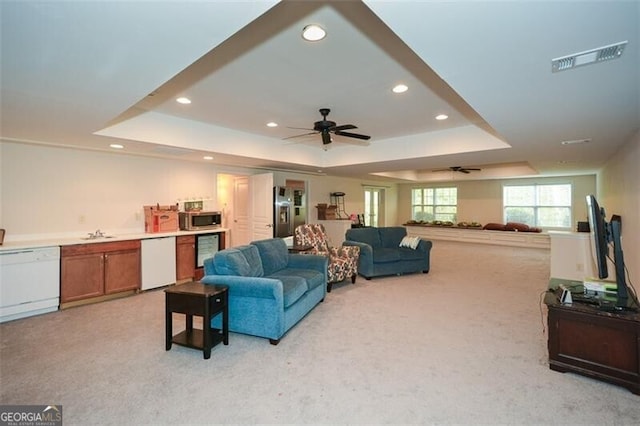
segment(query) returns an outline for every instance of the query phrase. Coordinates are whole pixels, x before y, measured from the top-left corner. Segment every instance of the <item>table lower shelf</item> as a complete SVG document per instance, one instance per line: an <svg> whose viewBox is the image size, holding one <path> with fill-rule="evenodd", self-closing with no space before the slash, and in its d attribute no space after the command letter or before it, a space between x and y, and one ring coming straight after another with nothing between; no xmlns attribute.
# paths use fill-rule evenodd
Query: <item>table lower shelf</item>
<svg viewBox="0 0 640 426"><path fill-rule="evenodd" d="M176 344L190 348L202 350L206 349L204 346L204 332L200 329L194 329L190 331L185 330L173 336L171 341ZM224 340L224 334L222 330L216 329L211 329L211 348L212 348Z"/></svg>

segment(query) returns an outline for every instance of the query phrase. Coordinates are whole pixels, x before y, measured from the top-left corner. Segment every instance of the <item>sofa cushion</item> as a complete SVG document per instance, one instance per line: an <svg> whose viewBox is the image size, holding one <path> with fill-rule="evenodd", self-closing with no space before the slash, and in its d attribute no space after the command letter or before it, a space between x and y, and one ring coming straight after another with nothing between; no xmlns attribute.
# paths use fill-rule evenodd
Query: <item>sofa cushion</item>
<svg viewBox="0 0 640 426"><path fill-rule="evenodd" d="M403 249L398 247L392 248L386 248L382 247L373 251L373 263L383 263L396 262L401 260L401 254ZM405 249L403 250L413 251L409 249Z"/></svg>
<svg viewBox="0 0 640 426"><path fill-rule="evenodd" d="M263 271L265 276L268 276L279 270L283 269L287 266L289 259L289 254L286 244L282 238L273 238L272 239L268 239L251 242L252 245L257 247L262 264Z"/></svg>
<svg viewBox="0 0 640 426"><path fill-rule="evenodd" d="M250 276L251 269L244 254L239 249L231 248L217 253L213 257L214 264L217 274L221 275Z"/></svg>
<svg viewBox="0 0 640 426"><path fill-rule="evenodd" d="M402 240L407 234L406 228L402 227L380 227L382 228L377 228L379 233L382 247L391 248L397 248Z"/></svg>
<svg viewBox="0 0 640 426"><path fill-rule="evenodd" d="M256 277L260 277L264 276L264 273L261 259L257 247L250 245L243 245L235 248L242 252L246 259L250 269L249 276Z"/></svg>
<svg viewBox="0 0 640 426"><path fill-rule="evenodd" d="M297 301L307 292L308 288L307 281L302 277L298 276L273 274L267 278L276 278L281 281L283 286L283 299L284 307L287 308Z"/></svg>
<svg viewBox="0 0 640 426"><path fill-rule="evenodd" d="M425 256L425 255L424 251L412 249L410 248L399 248L399 258L405 261L423 260Z"/></svg>
<svg viewBox="0 0 640 426"><path fill-rule="evenodd" d="M356 241L368 244L374 248L381 247L382 245L379 232L378 231L379 228L357 228L353 229L348 229L346 232L346 240Z"/></svg>

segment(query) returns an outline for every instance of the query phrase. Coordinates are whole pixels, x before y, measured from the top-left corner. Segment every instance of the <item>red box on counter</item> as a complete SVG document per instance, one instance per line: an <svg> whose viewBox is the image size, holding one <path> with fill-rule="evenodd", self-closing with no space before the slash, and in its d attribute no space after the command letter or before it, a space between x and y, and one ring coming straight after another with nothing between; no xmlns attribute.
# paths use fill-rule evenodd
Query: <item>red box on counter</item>
<svg viewBox="0 0 640 426"><path fill-rule="evenodd" d="M163 206L159 205L153 206L144 206L145 218L145 232L150 233L173 232L178 230L178 206Z"/></svg>

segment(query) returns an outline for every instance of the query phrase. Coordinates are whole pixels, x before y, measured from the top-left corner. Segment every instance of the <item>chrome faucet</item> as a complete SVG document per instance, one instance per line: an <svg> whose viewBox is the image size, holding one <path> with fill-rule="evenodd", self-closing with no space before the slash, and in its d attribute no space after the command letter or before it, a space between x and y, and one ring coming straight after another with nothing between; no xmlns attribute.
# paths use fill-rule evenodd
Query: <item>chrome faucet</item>
<svg viewBox="0 0 640 426"><path fill-rule="evenodd" d="M89 238L100 238L105 236L105 234L99 229L93 233L89 233Z"/></svg>

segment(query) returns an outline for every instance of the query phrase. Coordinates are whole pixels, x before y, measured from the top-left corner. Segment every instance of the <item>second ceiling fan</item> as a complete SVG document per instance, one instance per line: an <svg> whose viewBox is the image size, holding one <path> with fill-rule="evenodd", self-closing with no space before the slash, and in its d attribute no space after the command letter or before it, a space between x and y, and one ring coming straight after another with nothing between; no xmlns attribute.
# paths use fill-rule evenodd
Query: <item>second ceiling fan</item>
<svg viewBox="0 0 640 426"><path fill-rule="evenodd" d="M288 137L283 139L290 139L320 133L321 135L322 141L325 146L332 143L332 138L330 134L363 140L369 140L371 136L351 132L347 132L344 130L350 130L355 129L358 127L352 124L337 125L336 122L328 120L327 116L330 112L330 108L321 108L319 111L323 118L323 119L314 123L313 129L299 128L289 127L293 129L308 130L313 130L312 132Z"/></svg>
<svg viewBox="0 0 640 426"><path fill-rule="evenodd" d="M471 168L459 166L452 166L445 169L441 169L433 170L433 172L451 171L456 172L465 173L463 174L468 174L472 171L481 171L481 169L479 168Z"/></svg>

